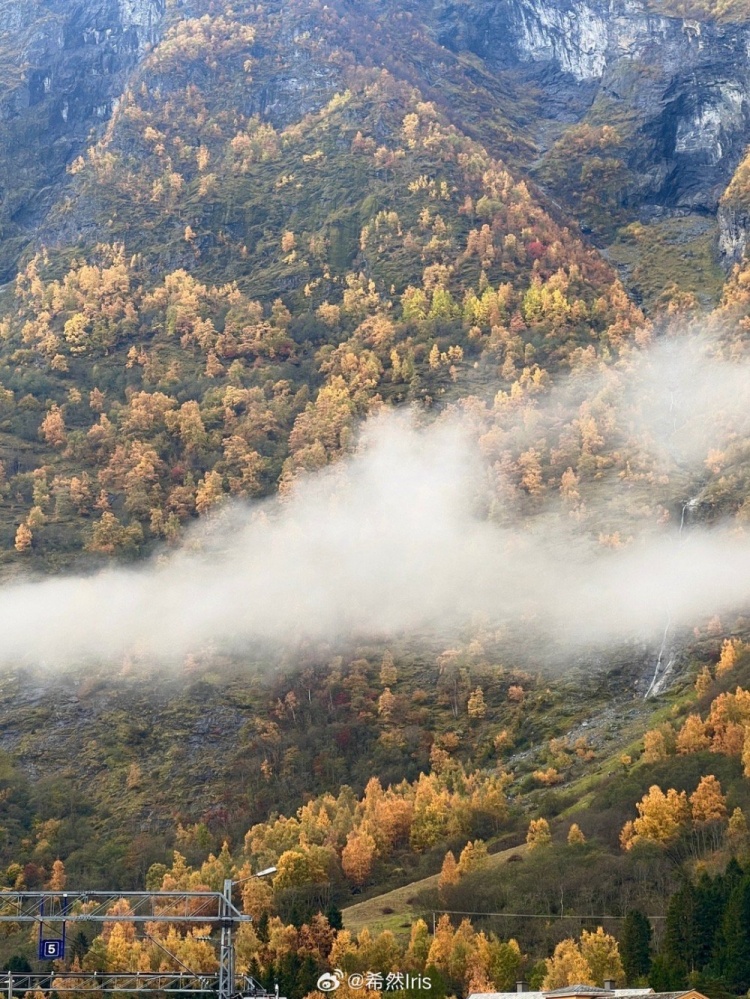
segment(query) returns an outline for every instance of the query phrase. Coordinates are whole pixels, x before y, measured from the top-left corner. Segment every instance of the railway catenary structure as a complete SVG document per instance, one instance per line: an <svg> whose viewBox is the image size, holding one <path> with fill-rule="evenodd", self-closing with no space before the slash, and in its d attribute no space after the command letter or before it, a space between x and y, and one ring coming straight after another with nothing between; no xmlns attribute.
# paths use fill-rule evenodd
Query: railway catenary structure
<svg viewBox="0 0 750 999"><path fill-rule="evenodd" d="M0 972L0 999L10 999L34 990L49 992L54 979L56 992L188 994L209 994L221 999L237 999L242 996L263 997L269 995L253 978L236 975L234 935L239 926L252 920L251 916L240 911L233 902L233 889L239 882L227 879L221 892L203 891L0 891L0 923L36 924L39 928L40 956L61 956L54 953L64 942L66 925L125 922L139 924L166 922L182 926L206 926L218 932L218 974L206 974L192 971L143 929L145 935L152 940L180 966L180 971L151 973L62 972L42 973ZM129 905L127 912L118 912L115 904L124 901ZM58 937L44 939L45 927L47 934L57 929ZM275 869L268 869L252 877L273 873Z"/></svg>

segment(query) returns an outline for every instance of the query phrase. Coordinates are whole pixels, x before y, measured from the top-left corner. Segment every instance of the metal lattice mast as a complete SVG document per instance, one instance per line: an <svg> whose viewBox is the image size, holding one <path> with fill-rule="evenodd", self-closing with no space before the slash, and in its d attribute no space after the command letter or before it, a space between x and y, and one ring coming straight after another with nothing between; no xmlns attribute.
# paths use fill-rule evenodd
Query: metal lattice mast
<svg viewBox="0 0 750 999"><path fill-rule="evenodd" d="M233 883L231 879L225 879L221 905L220 906L220 920L221 933L219 959L219 970L218 999L230 999L235 993L234 948L233 932L235 923L232 914L234 907L232 901L232 893Z"/></svg>

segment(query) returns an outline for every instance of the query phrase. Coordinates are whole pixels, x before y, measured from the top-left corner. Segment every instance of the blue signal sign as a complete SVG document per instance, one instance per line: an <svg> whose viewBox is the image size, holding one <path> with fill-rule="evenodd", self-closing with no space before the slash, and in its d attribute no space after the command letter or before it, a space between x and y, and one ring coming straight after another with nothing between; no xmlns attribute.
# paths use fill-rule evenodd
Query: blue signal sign
<svg viewBox="0 0 750 999"><path fill-rule="evenodd" d="M39 941L39 947L38 956L40 960L56 960L64 958L65 943L65 939L44 939Z"/></svg>

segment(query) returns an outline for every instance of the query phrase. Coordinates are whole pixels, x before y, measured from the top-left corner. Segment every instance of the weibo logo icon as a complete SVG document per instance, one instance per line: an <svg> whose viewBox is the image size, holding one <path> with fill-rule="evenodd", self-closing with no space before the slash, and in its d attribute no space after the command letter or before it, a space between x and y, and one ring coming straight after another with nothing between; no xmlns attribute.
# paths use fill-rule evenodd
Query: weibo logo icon
<svg viewBox="0 0 750 999"><path fill-rule="evenodd" d="M317 986L320 991L325 992L332 992L339 988L344 978L344 972L340 969L334 969L334 972L325 972L317 979Z"/></svg>

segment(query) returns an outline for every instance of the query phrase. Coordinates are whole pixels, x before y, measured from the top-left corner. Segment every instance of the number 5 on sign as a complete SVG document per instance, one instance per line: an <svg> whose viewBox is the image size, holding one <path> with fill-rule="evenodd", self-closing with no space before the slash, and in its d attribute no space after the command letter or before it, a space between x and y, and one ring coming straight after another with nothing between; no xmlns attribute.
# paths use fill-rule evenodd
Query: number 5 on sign
<svg viewBox="0 0 750 999"><path fill-rule="evenodd" d="M60 939L46 939L40 940L39 945L38 956L40 960L55 960L64 958L65 942L62 938Z"/></svg>

